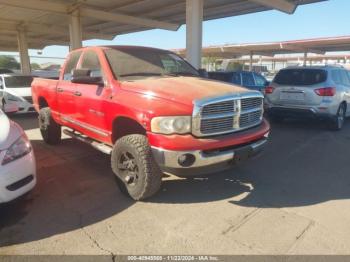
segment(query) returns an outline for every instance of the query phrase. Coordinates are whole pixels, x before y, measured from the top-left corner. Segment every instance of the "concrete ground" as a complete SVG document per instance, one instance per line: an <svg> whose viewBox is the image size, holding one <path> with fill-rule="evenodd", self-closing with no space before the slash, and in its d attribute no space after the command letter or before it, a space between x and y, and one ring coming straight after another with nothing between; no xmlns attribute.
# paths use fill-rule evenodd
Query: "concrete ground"
<svg viewBox="0 0 350 262"><path fill-rule="evenodd" d="M46 146L40 137L35 116L25 116L13 118L24 127L32 142L36 154L38 167L38 184L35 190L24 198L0 208L0 254L200 254L350 254L350 120L341 132L330 132L322 123L290 121L273 126L270 143L264 153L224 173L213 174L210 178L189 180L172 177L166 179L161 192L147 202L134 202L122 194L115 185L108 157L80 142L66 138L60 146Z"/></svg>

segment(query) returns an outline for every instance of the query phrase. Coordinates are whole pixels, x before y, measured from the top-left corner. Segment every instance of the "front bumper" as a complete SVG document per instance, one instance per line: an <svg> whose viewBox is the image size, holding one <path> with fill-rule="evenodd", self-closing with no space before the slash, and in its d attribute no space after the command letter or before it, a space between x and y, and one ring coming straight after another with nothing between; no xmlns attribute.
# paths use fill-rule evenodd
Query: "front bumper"
<svg viewBox="0 0 350 262"><path fill-rule="evenodd" d="M10 103L14 105L18 108L17 114L26 113L31 113L36 112L34 106L28 102L26 101L9 101L6 103Z"/></svg>
<svg viewBox="0 0 350 262"><path fill-rule="evenodd" d="M32 189L36 184L36 167L34 154L32 149L32 151L23 157L5 165L4 166L0 165L0 203L3 203L11 201L23 195ZM0 163L4 157L5 151L0 152Z"/></svg>
<svg viewBox="0 0 350 262"><path fill-rule="evenodd" d="M266 113L271 116L289 117L294 118L310 118L329 119L334 118L335 115L329 112L330 111L326 108L323 109L311 107L290 107L275 106L265 109Z"/></svg>
<svg viewBox="0 0 350 262"><path fill-rule="evenodd" d="M23 102L18 103L18 105L19 111L16 113L31 113L36 112L34 106L31 104L25 101Z"/></svg>
<svg viewBox="0 0 350 262"><path fill-rule="evenodd" d="M247 144L236 146L222 148L214 150L203 150L181 151L164 150L160 148L152 147L153 156L163 172L170 173L179 176L189 176L202 175L220 171L230 168L235 163L257 154L264 148L267 143L268 133L266 133L265 136L253 142ZM185 156L189 157L191 161L184 164L181 160Z"/></svg>

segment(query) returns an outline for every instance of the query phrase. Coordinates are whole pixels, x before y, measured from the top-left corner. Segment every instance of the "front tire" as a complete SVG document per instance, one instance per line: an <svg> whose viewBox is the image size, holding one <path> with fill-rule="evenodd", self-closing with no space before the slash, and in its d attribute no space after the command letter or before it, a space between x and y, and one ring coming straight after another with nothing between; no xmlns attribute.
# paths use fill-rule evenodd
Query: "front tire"
<svg viewBox="0 0 350 262"><path fill-rule="evenodd" d="M116 176L117 182L120 187L122 192L127 194L135 200L143 200L155 194L161 188L161 183L162 173L154 159L147 138L143 135L135 134L133 135L128 135L121 138L115 143L112 153L111 161L112 169Z"/></svg>
<svg viewBox="0 0 350 262"><path fill-rule="evenodd" d="M41 109L40 109L38 118L40 131L44 141L48 144L53 145L57 144L61 142L61 126L55 122L51 115L51 111L50 108L46 107Z"/></svg>
<svg viewBox="0 0 350 262"><path fill-rule="evenodd" d="M343 128L346 116L346 106L343 102L339 107L337 113L337 114L333 120L332 119L331 125L331 129L335 131L338 131L342 129Z"/></svg>

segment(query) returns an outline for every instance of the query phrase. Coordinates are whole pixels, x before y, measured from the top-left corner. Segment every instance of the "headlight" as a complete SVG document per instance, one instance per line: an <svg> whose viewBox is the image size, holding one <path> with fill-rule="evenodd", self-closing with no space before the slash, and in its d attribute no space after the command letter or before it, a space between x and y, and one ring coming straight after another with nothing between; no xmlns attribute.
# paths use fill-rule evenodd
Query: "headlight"
<svg viewBox="0 0 350 262"><path fill-rule="evenodd" d="M25 134L22 135L22 136L7 149L5 156L2 162L2 165L5 165L9 163L26 155L31 152L31 148L32 149L29 141Z"/></svg>
<svg viewBox="0 0 350 262"><path fill-rule="evenodd" d="M8 101L18 102L22 102L22 100L18 97L15 96L11 94L7 94L6 96Z"/></svg>
<svg viewBox="0 0 350 262"><path fill-rule="evenodd" d="M181 134L190 133L191 131L191 116L173 116L169 117L156 117L152 119L151 124L151 128L152 132L156 133L167 134Z"/></svg>

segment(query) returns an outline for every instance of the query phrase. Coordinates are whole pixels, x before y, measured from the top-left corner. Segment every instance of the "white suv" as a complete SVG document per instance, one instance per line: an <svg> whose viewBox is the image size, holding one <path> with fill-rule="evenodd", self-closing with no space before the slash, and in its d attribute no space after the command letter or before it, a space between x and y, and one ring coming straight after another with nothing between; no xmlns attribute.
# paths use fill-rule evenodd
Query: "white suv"
<svg viewBox="0 0 350 262"><path fill-rule="evenodd" d="M333 130L340 130L343 126L346 117L350 115L350 72L339 66L327 66L294 67L290 67L280 70L272 82L265 90L266 94L265 101L265 108L269 116L272 121L280 121L284 118L289 117L314 117L328 120Z"/></svg>

